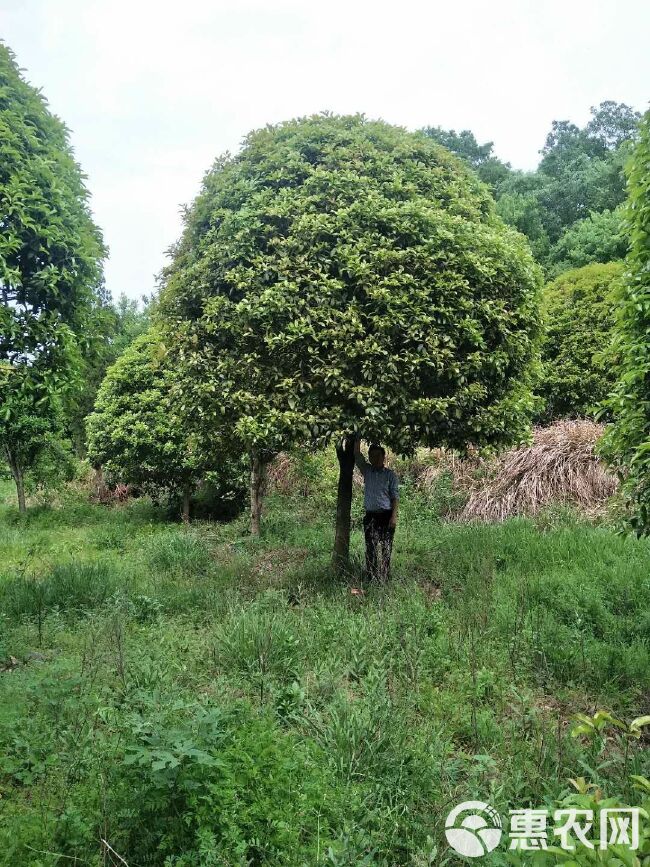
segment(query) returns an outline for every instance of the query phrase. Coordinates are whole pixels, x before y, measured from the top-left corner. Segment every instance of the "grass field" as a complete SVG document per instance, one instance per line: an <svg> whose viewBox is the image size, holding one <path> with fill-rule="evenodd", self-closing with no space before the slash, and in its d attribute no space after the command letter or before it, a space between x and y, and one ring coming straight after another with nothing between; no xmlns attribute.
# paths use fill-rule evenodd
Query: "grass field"
<svg viewBox="0 0 650 867"><path fill-rule="evenodd" d="M418 865L467 863L448 848L444 833L445 814L460 801L483 799L506 816L511 808L554 806L576 794L568 779L582 777L625 804L640 804L643 797L629 776L648 775L647 743L611 726L596 738L572 737L573 715L605 709L626 722L648 711L650 689L650 542L623 538L561 510L534 522L518 519L499 525L461 525L440 520L445 490L426 496L405 484L391 583L361 592L357 573L339 581L329 573L334 485L317 485L312 465L309 492L269 496L262 540L247 537L245 516L228 524L201 523L185 529L144 500L113 508L89 504L71 493L56 508L36 507L20 520L8 484L0 492L0 712L0 865L120 864L117 853L130 865ZM355 561L361 562L360 501L355 502ZM504 845L477 864L510 864Z"/></svg>

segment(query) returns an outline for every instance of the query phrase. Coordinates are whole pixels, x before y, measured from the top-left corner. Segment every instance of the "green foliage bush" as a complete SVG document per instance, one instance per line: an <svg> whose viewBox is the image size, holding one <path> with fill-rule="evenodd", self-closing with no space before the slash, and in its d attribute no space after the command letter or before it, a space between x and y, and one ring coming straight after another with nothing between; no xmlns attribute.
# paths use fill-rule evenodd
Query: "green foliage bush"
<svg viewBox="0 0 650 867"><path fill-rule="evenodd" d="M254 682L265 675L277 677L281 680L295 676L296 659L299 654L299 638L288 625L285 593L268 591L255 600L246 609L233 611L222 627L217 630L216 638L215 659L223 662L246 676L251 675Z"/></svg>
<svg viewBox="0 0 650 867"><path fill-rule="evenodd" d="M623 220L622 208L620 206L613 211L605 210L599 213L595 212L569 227L554 246L549 255L547 269L550 277L555 277L570 269L577 268L596 262L604 263L622 260L627 253L628 243Z"/></svg>
<svg viewBox="0 0 650 867"><path fill-rule="evenodd" d="M538 392L545 402L543 420L591 415L611 391L615 378L616 354L612 347L615 316L615 297L622 275L622 263L593 264L563 273L545 287L543 295L543 311L546 327L542 347L542 371Z"/></svg>
<svg viewBox="0 0 650 867"><path fill-rule="evenodd" d="M123 293L116 302L103 304L93 311L92 319L87 328L90 338L87 343L82 361L80 389L76 392L66 408L66 416L67 426L77 454L81 457L86 457L86 442L85 419L92 412L98 389L105 376L108 367L113 364L130 344L150 327L150 300L145 298L143 308L136 300L127 298Z"/></svg>
<svg viewBox="0 0 650 867"><path fill-rule="evenodd" d="M165 710L134 716L116 791L124 796L134 807L123 815L115 832L135 863L165 864L171 867L200 867L205 864L229 866L256 864L288 864L313 863L318 838L323 849L331 838L331 809L324 791L328 779L318 767L319 751L292 736L281 735L272 719L255 713L243 703L228 709L176 704Z"/></svg>
<svg viewBox="0 0 650 867"><path fill-rule="evenodd" d="M641 136L628 166L628 199L626 207L626 222L630 237L630 251L627 257L625 279L618 293L619 311L616 329L616 349L621 359L620 372L615 392L607 406L614 418L614 423L606 436L605 453L612 462L622 465L625 471L624 491L629 507L629 525L639 534L650 533L650 231L650 111L647 111L641 125Z"/></svg>
<svg viewBox="0 0 650 867"><path fill-rule="evenodd" d="M152 327L132 343L109 369L99 389L94 410L87 420L88 451L91 461L102 468L108 480L130 483L156 496L165 496L176 505L182 504L185 517L189 516L190 495L205 478L213 495L211 501L207 490L202 493L203 513L219 511L215 504L215 498L227 505L221 512L236 511L241 505L244 482L241 464L219 450L219 442L212 437L205 446L189 427L174 390L174 373L172 360L157 330Z"/></svg>
<svg viewBox="0 0 650 867"><path fill-rule="evenodd" d="M174 415L170 394L169 371L164 363L165 349L158 335L150 330L136 339L109 369L99 391L94 411L87 420L89 457L94 464L101 465L107 475L121 481L152 489L182 486L195 477L192 456L183 425L178 415Z"/></svg>

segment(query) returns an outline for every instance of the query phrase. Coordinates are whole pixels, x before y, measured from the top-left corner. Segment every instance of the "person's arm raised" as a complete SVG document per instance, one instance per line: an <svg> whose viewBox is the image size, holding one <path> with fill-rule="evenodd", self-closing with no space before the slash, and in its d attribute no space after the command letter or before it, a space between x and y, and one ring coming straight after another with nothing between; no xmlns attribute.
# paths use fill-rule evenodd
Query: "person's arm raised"
<svg viewBox="0 0 650 867"><path fill-rule="evenodd" d="M360 437L356 436L354 442L354 456L355 464L362 474L364 473L369 464L361 452L361 442Z"/></svg>

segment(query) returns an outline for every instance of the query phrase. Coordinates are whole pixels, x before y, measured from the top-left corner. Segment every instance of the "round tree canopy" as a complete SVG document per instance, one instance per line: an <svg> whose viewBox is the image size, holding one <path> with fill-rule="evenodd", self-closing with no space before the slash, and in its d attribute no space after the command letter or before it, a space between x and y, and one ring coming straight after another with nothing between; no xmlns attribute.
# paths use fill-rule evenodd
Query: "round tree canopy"
<svg viewBox="0 0 650 867"><path fill-rule="evenodd" d="M176 488L196 474L193 458L185 428L175 412L171 395L170 368L159 335L152 329L137 337L110 368L99 389L94 411L87 419L89 458L116 479L149 488Z"/></svg>
<svg viewBox="0 0 650 867"><path fill-rule="evenodd" d="M218 159L204 181L202 192L187 213L185 230L167 275L161 308L167 327L167 339L185 370L186 410L207 427L225 423L247 443L271 446L287 439L323 439L357 431L405 453L418 442L454 445L507 442L522 434L531 405L527 373L536 350L539 274L524 238L497 218L488 189L455 156L422 135L358 116L319 115L265 128L249 135L239 155Z"/></svg>
<svg viewBox="0 0 650 867"><path fill-rule="evenodd" d="M174 382L174 359L165 349L157 329L153 327L136 338L108 370L98 392L94 410L87 419L89 457L95 466L101 466L108 481L132 484L158 497L163 494L173 499L184 493L185 518L189 518L189 496L202 484L202 509L222 515L238 503L241 484L241 467L231 454L216 446L214 435L206 447L186 425L184 417L178 412Z"/></svg>

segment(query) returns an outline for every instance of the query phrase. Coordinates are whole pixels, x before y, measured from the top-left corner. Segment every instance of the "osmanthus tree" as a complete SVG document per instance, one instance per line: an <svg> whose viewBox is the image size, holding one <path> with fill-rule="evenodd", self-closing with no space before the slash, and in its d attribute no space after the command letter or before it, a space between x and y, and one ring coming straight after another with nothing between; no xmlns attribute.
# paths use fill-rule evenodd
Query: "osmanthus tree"
<svg viewBox="0 0 650 867"><path fill-rule="evenodd" d="M227 427L248 447L275 449L280 444L334 441L340 465L334 560L343 565L348 558L354 434L383 442L402 454L421 444L462 447L469 443L505 443L523 436L532 404L527 375L537 348L539 273L524 239L496 216L489 190L457 158L425 136L358 116L319 115L264 128L249 135L240 154L219 159L205 177L202 191L186 215L184 234L176 249L161 298L167 338L181 367L185 410L206 431Z"/></svg>
<svg viewBox="0 0 650 867"><path fill-rule="evenodd" d="M619 289L614 348L620 353L617 384L604 408L613 415L614 422L606 432L602 452L614 464L623 468L623 488L629 508L629 523L638 535L650 535L650 110L640 122L640 137L627 168L628 192L625 215L630 244L624 277Z"/></svg>
<svg viewBox="0 0 650 867"><path fill-rule="evenodd" d="M60 407L74 384L88 336L86 325L93 309L104 302L101 285L101 261L105 253L100 234L91 218L83 176L74 159L65 125L49 111L42 95L23 80L10 50L0 43L0 453L6 458L16 483L20 509L24 512L24 476L61 428Z"/></svg>
<svg viewBox="0 0 650 867"><path fill-rule="evenodd" d="M616 298L623 271L623 262L612 262L605 264L593 264L567 271L545 286L542 297L542 310L545 322L545 329L542 344L542 373L537 390L545 403L542 418L546 421L561 418L592 415L613 387L616 375L616 351L612 346L615 317Z"/></svg>
<svg viewBox="0 0 650 867"><path fill-rule="evenodd" d="M191 495L206 471L201 451L178 412L173 390L174 375L173 364L157 331L153 328L134 340L109 369L98 391L94 410L87 419L87 443L89 458L110 480L133 484L153 494L180 492L182 499L182 517L189 522Z"/></svg>

